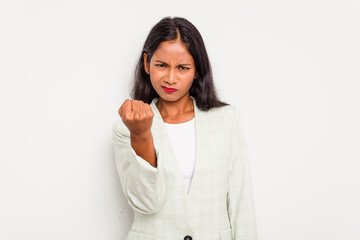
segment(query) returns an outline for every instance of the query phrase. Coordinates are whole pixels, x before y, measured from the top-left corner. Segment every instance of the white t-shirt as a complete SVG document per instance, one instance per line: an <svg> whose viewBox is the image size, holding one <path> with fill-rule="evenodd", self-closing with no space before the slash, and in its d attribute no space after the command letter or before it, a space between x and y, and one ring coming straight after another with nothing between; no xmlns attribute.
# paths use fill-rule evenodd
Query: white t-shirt
<svg viewBox="0 0 360 240"><path fill-rule="evenodd" d="M175 124L164 123L166 128L178 161L183 174L188 193L189 193L190 186L194 170L195 165L196 151L195 123L195 117L191 120L183 123Z"/></svg>

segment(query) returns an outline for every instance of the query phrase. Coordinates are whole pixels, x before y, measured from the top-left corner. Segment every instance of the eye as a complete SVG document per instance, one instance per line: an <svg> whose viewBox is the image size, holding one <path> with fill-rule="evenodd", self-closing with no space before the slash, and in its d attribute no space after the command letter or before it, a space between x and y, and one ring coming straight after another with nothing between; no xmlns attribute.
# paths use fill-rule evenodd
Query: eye
<svg viewBox="0 0 360 240"><path fill-rule="evenodd" d="M190 68L180 66L180 69L183 70L188 70Z"/></svg>
<svg viewBox="0 0 360 240"><path fill-rule="evenodd" d="M154 66L160 66L161 67L166 65L161 64L157 64Z"/></svg>

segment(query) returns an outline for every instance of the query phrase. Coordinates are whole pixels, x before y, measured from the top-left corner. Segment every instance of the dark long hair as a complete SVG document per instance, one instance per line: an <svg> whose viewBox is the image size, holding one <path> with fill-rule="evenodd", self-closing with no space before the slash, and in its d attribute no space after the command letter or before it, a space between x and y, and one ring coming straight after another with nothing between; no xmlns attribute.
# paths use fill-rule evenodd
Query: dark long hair
<svg viewBox="0 0 360 240"><path fill-rule="evenodd" d="M207 52L201 35L195 26L190 22L184 18L178 17L163 17L151 30L147 37L135 69L134 78L131 94L132 99L137 100L141 100L149 104L154 98L159 96L153 87L150 80L150 76L145 72L143 55L147 52L147 62L149 63L154 53L161 42L179 39L186 45L187 49L194 59L195 66L198 77L194 81L188 93L195 98L197 107L205 112L213 108L225 106L230 104L220 101L214 84L211 67Z"/></svg>

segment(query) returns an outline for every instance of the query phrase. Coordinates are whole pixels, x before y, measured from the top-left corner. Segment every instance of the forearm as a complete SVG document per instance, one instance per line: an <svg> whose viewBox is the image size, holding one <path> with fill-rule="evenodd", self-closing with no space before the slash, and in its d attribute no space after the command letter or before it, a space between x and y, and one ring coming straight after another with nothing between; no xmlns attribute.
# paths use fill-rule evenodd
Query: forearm
<svg viewBox="0 0 360 240"><path fill-rule="evenodd" d="M138 156L142 157L145 160L151 165L156 168L157 164L155 150L153 141L153 137L151 131L138 135L130 133L130 135L131 145L134 150Z"/></svg>

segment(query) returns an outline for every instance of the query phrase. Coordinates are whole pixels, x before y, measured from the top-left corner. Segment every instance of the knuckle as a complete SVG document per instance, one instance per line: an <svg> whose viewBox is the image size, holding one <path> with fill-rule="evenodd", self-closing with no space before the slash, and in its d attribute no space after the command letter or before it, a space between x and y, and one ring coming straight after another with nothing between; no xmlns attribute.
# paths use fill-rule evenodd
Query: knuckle
<svg viewBox="0 0 360 240"><path fill-rule="evenodd" d="M140 114L139 113L135 113L134 116L134 120L138 120L137 121L141 119Z"/></svg>
<svg viewBox="0 0 360 240"><path fill-rule="evenodd" d="M132 114L128 112L124 114L124 116L126 120L132 120Z"/></svg>

